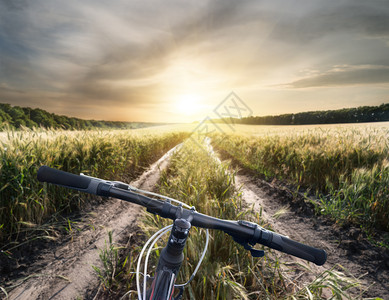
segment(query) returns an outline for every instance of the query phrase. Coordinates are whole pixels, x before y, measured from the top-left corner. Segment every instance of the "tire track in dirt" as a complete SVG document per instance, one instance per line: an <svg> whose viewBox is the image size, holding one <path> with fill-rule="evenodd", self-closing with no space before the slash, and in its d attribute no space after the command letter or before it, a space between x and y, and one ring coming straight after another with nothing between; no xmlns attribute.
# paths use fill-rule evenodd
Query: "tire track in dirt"
<svg viewBox="0 0 389 300"><path fill-rule="evenodd" d="M299 242L318 248L324 249L327 253L327 262L322 266L318 266L295 257L281 252L281 261L298 263L306 266L309 272L296 269L294 274L287 274L290 283L297 282L300 287L302 283L310 283L316 276L338 264L344 267L351 275L359 280L362 286L351 291L357 298L372 298L379 297L383 299L389 299L389 251L374 246L370 244L359 229L350 227L343 230L334 226L327 218L315 216L313 208L308 206L303 199L296 200L290 192L282 186L256 178L252 174L246 175L244 171L239 168L239 163L223 151L222 155L214 151L209 138L206 142L208 150L218 163L221 163L220 156L232 159L233 164L241 170L235 176L235 186L241 191L243 200L257 212L261 211L263 219L271 225L275 232L279 233ZM325 298L331 298L329 291L324 291ZM278 214L280 210L284 211Z"/></svg>
<svg viewBox="0 0 389 300"><path fill-rule="evenodd" d="M242 174L237 174L235 178L236 186L241 188L242 196L246 203L254 206L255 211L262 211L262 216L273 228L277 232L293 239L311 246L324 249L328 256L327 262L321 267L310 263L308 268L313 272L303 274L299 271L292 275L291 281L298 277L298 283L313 281L314 276L338 264L342 266L355 277L360 279L363 286L362 290L370 287L363 295L363 297L380 297L384 299L389 299L389 275L388 264L381 250L375 247L369 247L368 242L359 239L360 232L353 229L346 232L341 232L333 226L326 219L315 216L313 212L296 205L288 205L292 196L286 197L279 187L265 181ZM303 264L307 264L302 260L286 254L281 254L281 261L292 261ZM284 212L278 217L274 217L281 208ZM354 289L353 294L358 295L361 291Z"/></svg>
<svg viewBox="0 0 389 300"><path fill-rule="evenodd" d="M39 262L39 264L46 264L36 276L24 282L9 293L9 299L13 300L34 299L73 299L82 298L86 295L92 295L94 289L99 283L98 277L92 268L92 264L101 268L101 263L99 257L99 249L103 248L108 237L107 232L112 230L113 234L113 242L117 242L128 236L128 233L133 231L136 226L137 219L142 211L141 207L137 205L116 199L111 199L93 210L93 214L97 216L93 221L94 230L90 224L86 224L81 231L73 237L72 241L58 246L46 253L44 259L45 263ZM161 171L167 167L172 153L181 145L177 145L155 163L135 181L130 184L134 186L146 190L153 190L160 176Z"/></svg>

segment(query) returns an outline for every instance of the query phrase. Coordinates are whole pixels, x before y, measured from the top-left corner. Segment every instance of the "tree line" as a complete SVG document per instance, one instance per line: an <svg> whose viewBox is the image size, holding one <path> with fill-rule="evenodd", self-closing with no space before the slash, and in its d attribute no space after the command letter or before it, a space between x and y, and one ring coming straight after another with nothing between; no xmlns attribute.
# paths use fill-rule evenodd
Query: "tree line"
<svg viewBox="0 0 389 300"><path fill-rule="evenodd" d="M262 116L264 117L255 116L245 117L240 119L234 118L225 121L232 122L239 124L262 125L298 125L321 124L355 123L389 121L389 103L378 106L363 106L355 108L348 108L336 110L302 112L294 114L286 114L271 116ZM215 120L218 122L222 122L222 120Z"/></svg>
<svg viewBox="0 0 389 300"><path fill-rule="evenodd" d="M8 126L17 129L24 127L32 128L36 127L40 127L56 129L75 130L83 130L101 128L126 129L160 125L156 123L132 122L104 121L87 120L59 115L40 109L34 109L27 107L12 106L9 104L0 103L0 130Z"/></svg>

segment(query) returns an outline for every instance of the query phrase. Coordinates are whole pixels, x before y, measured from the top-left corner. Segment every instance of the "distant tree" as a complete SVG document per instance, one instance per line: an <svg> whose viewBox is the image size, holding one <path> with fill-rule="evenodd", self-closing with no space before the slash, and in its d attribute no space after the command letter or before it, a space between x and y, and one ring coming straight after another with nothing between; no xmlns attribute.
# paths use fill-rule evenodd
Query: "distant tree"
<svg viewBox="0 0 389 300"><path fill-rule="evenodd" d="M295 125L318 124L354 123L362 122L366 122L389 121L389 103L378 106L366 106L354 108L324 111L314 111L291 114L286 114L275 116L253 117L255 116L239 119L234 119L233 121L238 124L275 125ZM223 122L222 120L218 120L218 122Z"/></svg>
<svg viewBox="0 0 389 300"><path fill-rule="evenodd" d="M3 110L2 110L0 106L0 122L7 122L7 123L11 121L12 119L12 117Z"/></svg>
<svg viewBox="0 0 389 300"><path fill-rule="evenodd" d="M16 106L11 108L8 113L12 119L11 124L18 128L22 125L24 126L26 125L25 120L26 122L26 116L22 108Z"/></svg>
<svg viewBox="0 0 389 300"><path fill-rule="evenodd" d="M51 120L48 114L48 113L43 110L40 109L36 109L31 111L31 120L35 121L34 122L40 126L47 127L45 128L53 127L53 120Z"/></svg>
<svg viewBox="0 0 389 300"><path fill-rule="evenodd" d="M0 103L0 129L4 129L5 124L8 123L10 127L19 128L25 126L31 128L35 127L58 128L73 130L101 128L129 128L146 127L154 125L163 125L156 123L145 123L119 122L107 121L85 120L76 118L57 115L40 109L34 109L27 107L11 106L10 104Z"/></svg>

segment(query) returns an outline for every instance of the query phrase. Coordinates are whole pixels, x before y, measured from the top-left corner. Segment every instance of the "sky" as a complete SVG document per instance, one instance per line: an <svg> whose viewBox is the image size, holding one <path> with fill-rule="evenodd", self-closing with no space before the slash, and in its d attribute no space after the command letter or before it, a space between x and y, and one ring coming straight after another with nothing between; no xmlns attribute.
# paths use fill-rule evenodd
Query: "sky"
<svg viewBox="0 0 389 300"><path fill-rule="evenodd" d="M252 115L260 116L381 104L389 102L389 2L385 0L327 0L241 1L221 0L215 1L163 0L138 1L126 0L33 0L0 0L0 103L44 109L50 112L87 119L160 122L189 122L216 117L215 110L233 91Z"/></svg>

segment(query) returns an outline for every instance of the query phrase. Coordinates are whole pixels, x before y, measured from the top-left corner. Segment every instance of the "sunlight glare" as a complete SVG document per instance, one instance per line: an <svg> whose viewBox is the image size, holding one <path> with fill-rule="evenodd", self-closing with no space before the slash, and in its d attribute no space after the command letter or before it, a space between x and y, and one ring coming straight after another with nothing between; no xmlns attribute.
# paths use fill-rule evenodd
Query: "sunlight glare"
<svg viewBox="0 0 389 300"><path fill-rule="evenodd" d="M192 116L199 112L200 109L199 98L198 96L191 94L183 94L185 95L181 95L177 98L176 105L177 112L183 115L190 116Z"/></svg>

